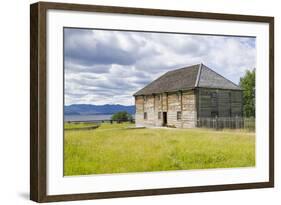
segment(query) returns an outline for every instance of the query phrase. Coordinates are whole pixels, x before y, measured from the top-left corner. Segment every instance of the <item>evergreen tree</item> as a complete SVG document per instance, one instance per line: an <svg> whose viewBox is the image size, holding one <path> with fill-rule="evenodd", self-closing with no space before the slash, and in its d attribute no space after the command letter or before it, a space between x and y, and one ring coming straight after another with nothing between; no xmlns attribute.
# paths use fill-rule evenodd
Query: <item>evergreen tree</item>
<svg viewBox="0 0 281 205"><path fill-rule="evenodd" d="M245 77L240 78L239 86L243 89L243 108L244 116L247 117L255 117L255 69L251 70L253 71L247 70L246 72L244 76Z"/></svg>

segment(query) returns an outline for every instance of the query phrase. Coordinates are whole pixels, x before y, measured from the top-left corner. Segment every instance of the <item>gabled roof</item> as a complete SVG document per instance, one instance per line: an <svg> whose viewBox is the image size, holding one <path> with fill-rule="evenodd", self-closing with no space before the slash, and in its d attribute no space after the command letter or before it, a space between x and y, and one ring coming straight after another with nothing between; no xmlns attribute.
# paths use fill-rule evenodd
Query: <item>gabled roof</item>
<svg viewBox="0 0 281 205"><path fill-rule="evenodd" d="M141 95L147 95L167 92L171 92L183 90L188 90L196 88L213 88L222 89L237 90L241 90L240 87L224 77L214 71L206 66L202 64L194 65L174 70L168 72L158 78L140 90L135 93L134 96Z"/></svg>

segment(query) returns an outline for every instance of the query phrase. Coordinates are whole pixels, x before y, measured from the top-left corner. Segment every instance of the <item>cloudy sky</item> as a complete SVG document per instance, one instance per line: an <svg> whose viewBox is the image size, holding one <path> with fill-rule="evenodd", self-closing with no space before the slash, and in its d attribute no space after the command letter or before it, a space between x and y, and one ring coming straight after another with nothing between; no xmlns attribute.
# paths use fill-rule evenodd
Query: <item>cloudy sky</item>
<svg viewBox="0 0 281 205"><path fill-rule="evenodd" d="M132 94L142 88L150 82L166 72L172 70L190 65L202 63L229 79L238 84L246 69L254 69L256 61L256 43L255 38L243 37L212 36L202 35L176 34L140 32L115 31L65 28L64 32L65 88L65 105L76 104L113 104L134 105L134 100Z"/></svg>

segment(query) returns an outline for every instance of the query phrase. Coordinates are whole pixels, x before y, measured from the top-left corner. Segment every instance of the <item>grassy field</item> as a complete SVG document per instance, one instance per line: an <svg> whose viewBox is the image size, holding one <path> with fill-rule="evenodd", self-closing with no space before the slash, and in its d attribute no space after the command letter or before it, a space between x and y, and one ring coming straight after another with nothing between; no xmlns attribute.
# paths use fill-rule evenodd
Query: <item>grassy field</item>
<svg viewBox="0 0 281 205"><path fill-rule="evenodd" d="M177 170L199 169L216 168L245 167L255 166L255 133L231 130L229 131L218 131L202 129L160 129L162 128L131 129L127 128L132 125L124 123L125 124L102 124L99 128L92 130L65 130L64 147L64 175L79 175L96 174L115 173L138 172ZM79 127L79 124L74 126Z"/></svg>
<svg viewBox="0 0 281 205"><path fill-rule="evenodd" d="M70 130L79 128L83 128L95 126L96 124L90 122L88 123L89 122L77 123L79 122L75 123L71 122L72 123L64 123L64 130Z"/></svg>

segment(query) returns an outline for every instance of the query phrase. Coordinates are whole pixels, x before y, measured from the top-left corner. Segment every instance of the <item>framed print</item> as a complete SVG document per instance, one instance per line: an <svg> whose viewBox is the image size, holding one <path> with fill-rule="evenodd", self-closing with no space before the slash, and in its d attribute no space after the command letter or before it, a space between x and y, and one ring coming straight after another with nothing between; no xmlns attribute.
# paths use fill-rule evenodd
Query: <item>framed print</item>
<svg viewBox="0 0 281 205"><path fill-rule="evenodd" d="M169 194L274 187L274 17L210 13L73 4L39 2L31 5L30 20L30 85L30 198L35 201L44 202Z"/></svg>

